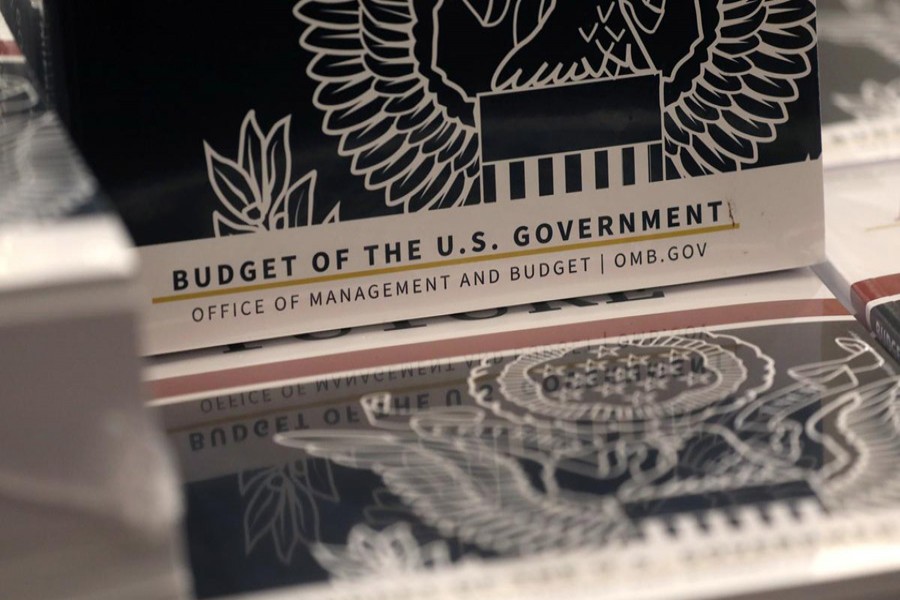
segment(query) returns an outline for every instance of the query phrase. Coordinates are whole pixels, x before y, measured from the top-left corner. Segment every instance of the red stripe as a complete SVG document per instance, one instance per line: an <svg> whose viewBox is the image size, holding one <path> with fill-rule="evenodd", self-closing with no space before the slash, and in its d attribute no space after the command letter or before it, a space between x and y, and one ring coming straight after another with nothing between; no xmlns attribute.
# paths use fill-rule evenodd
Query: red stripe
<svg viewBox="0 0 900 600"><path fill-rule="evenodd" d="M148 382L152 397L156 399L199 393L208 393L227 388L259 387L270 382L320 376L335 372L373 368L388 365L448 358L483 353L498 352L550 344L576 342L646 332L742 323L773 319L848 315L840 303L832 298L811 300L795 300L727 306L630 317L470 336L463 338L440 340L290 360L162 379Z"/></svg>
<svg viewBox="0 0 900 600"><path fill-rule="evenodd" d="M892 296L900 294L900 274L892 274L860 281L851 285L851 298L855 314L862 322L868 326L866 322L866 307L871 302L888 296Z"/></svg>
<svg viewBox="0 0 900 600"><path fill-rule="evenodd" d="M0 56L22 56L21 51L15 41L9 40L0 40Z"/></svg>

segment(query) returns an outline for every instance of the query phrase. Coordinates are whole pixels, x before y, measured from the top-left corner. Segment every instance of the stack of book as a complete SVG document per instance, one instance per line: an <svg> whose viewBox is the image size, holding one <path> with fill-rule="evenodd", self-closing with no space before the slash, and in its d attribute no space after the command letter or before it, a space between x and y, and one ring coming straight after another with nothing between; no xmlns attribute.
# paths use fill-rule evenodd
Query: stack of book
<svg viewBox="0 0 900 600"><path fill-rule="evenodd" d="M900 175L900 95L900 44L896 26L900 21L900 10L892 3L828 3L820 9L820 45L823 49L823 116L834 115L823 126L826 153L825 196L827 261L816 268L817 272L836 294L861 320L896 358L900 358L900 268L900 203L895 195Z"/></svg>
<svg viewBox="0 0 900 600"><path fill-rule="evenodd" d="M405 319L808 266L823 259L823 216L814 1L768 0L745 10L723 1L639 9L619 0L574 7L520 0L420 3L373 0L314 0L249 3L244 0L113 4L43 0L43 29L56 104L79 147L113 199L137 245L142 262L146 352L157 353Z"/></svg>
<svg viewBox="0 0 900 600"><path fill-rule="evenodd" d="M255 592L254 598L288 598L302 590L314 598L538 597L557 596L627 598L781 597L802 598L876 597L900 584L900 483L894 469L900 454L900 436L895 419L900 369L811 272L799 271L653 290L627 297L597 296L576 299L549 312L541 305L485 314L477 331L465 329L472 315L418 323L419 329L390 327L334 332L332 339L285 340L156 361L149 372L158 396L155 402L181 464L187 508L187 544L198 598Z"/></svg>
<svg viewBox="0 0 900 600"><path fill-rule="evenodd" d="M145 409L137 340L137 259L123 226L74 149L56 114L43 103L30 71L4 23L0 19L0 358L0 399L4 416L0 422L0 578L3 596L22 599L121 598L177 598L187 593L178 528L181 508L172 461L153 416Z"/></svg>
<svg viewBox="0 0 900 600"><path fill-rule="evenodd" d="M893 81L898 64L888 30L900 13L884 3L799 0L575 3L327 0L77 3L60 0L0 0L42 76L25 94L4 82L0 98L39 119L56 118L39 103L49 97L136 242L143 292L135 304L142 317L143 378L181 469L184 543L196 597L380 599L597 597L618 598L886 598L900 586L900 428L896 237L900 208L892 197L897 134ZM111 361L83 376L103 387L136 371ZM0 211L34 211L27 184L0 198ZM147 498L168 490L148 466L141 469ZM176 570L161 569L159 595L178 593ZM0 167L42 164L16 149ZM168 522L177 514L166 497L150 502ZM0 142L19 148L34 135L0 135ZM171 535L162 544L169 568L178 562ZM85 180L45 177L70 192ZM83 305L114 315L95 292ZM85 387L86 404L102 405L102 393ZM90 450L74 449L71 461L97 459ZM138 590L148 579L118 570ZM81 356L106 357L80 341ZM20 369L23 390L36 375ZM116 345L119 362L134 355ZM81 365L67 354L52 361Z"/></svg>

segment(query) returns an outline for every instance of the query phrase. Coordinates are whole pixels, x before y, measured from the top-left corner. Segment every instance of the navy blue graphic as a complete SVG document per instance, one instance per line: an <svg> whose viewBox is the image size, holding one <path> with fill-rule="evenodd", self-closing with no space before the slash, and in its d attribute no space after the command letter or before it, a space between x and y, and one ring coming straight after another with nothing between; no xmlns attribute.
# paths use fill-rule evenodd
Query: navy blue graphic
<svg viewBox="0 0 900 600"><path fill-rule="evenodd" d="M622 149L622 177L623 185L629 186L635 184L635 157L634 148L628 147Z"/></svg>
<svg viewBox="0 0 900 600"><path fill-rule="evenodd" d="M321 223L336 212L341 220L381 217L413 211L471 205L492 200L481 192L495 187L511 198L540 197L526 186L538 180L536 163L496 170L496 186L484 186L482 144L493 129L476 116L480 96L522 93L523 115L565 114L567 106L528 106L528 93L554 93L571 84L609 84L610 93L597 101L602 110L584 113L580 129L591 133L617 124L623 111L652 104L661 117L660 149L635 145L635 184L803 161L820 154L813 0L590 0L574 2L529 0L315 0L143 2L45 0L51 91L65 122L103 187L110 192L139 246L213 236L213 212L222 208L205 170L204 143L228 160L236 159L240 127L252 110L264 133L290 115L291 184L315 171L315 201L308 223ZM580 149L582 191L619 187L624 179L620 146L603 154ZM565 159L573 150L553 155L555 194L578 187L566 174ZM629 77L657 78L660 87L649 97L630 89ZM549 122L523 116L512 133L546 130ZM228 218L240 226L254 220L254 214ZM606 149L609 139L598 139L585 147ZM569 148L567 133L559 141Z"/></svg>
<svg viewBox="0 0 900 600"><path fill-rule="evenodd" d="M896 300L890 300L877 305L872 308L869 313L869 319L871 328L875 335L895 358L900 362L900 301Z"/></svg>
<svg viewBox="0 0 900 600"><path fill-rule="evenodd" d="M608 171L609 165L607 151L599 151L594 153L594 171L596 186L597 189L603 189L609 187L609 175Z"/></svg>
<svg viewBox="0 0 900 600"><path fill-rule="evenodd" d="M521 161L514 161L509 164L510 188L510 195L513 200L525 198L525 163ZM492 190L495 185L494 181L484 180L484 185L486 190ZM488 165L484 168L490 168L492 165Z"/></svg>
<svg viewBox="0 0 900 600"><path fill-rule="evenodd" d="M482 141L482 160L486 163L498 161L632 145L661 140L662 119L660 101L660 81L656 74L590 83L558 86L520 92L509 92L481 95L479 101Z"/></svg>
<svg viewBox="0 0 900 600"><path fill-rule="evenodd" d="M528 196L525 186L524 168L532 162L521 160L539 156L537 163L539 187L536 195L545 196L554 194L554 165L549 155L564 155L565 193L577 193L585 188L582 176L582 154L587 156L602 150L621 154L622 172L619 178L623 185L633 185L635 181L635 145L642 145L646 159L649 145L661 150L662 128L661 89L658 75L638 75L615 80L563 85L518 92L502 92L478 96L478 106L481 128L483 170L490 169L493 176L483 178L484 197L496 197L496 167L509 178L510 198L519 200ZM608 182L609 174L604 173L602 179Z"/></svg>
<svg viewBox="0 0 900 600"><path fill-rule="evenodd" d="M540 158L538 162L539 188L539 194L542 196L546 196L553 195L554 191L553 174L553 161L549 158Z"/></svg>
<svg viewBox="0 0 900 600"><path fill-rule="evenodd" d="M224 442L230 428L280 417L269 409L259 414L180 427L173 439L180 445L188 506L188 542L198 595L204 597L339 578L437 568L450 561L639 542L646 524L704 529L730 520L728 531L738 536L750 512L754 528L763 527L770 511L795 511L800 522L810 510L838 516L865 507L896 506L900 501L896 422L892 420L900 387L895 364L864 340L867 334L854 320L773 325L725 331L652 335L621 342L532 349L517 355L452 363L404 382L397 394L352 392L364 375L335 377L310 385L304 402L283 406L285 415L307 410L307 428L266 439ZM339 426L312 423L312 411L325 406L341 412L352 406L364 419ZM347 390L343 397L317 398L312 390ZM191 467L200 464L221 475L206 478ZM187 443L193 434L208 441L201 448ZM215 448L208 443L217 430L221 441Z"/></svg>
<svg viewBox="0 0 900 600"><path fill-rule="evenodd" d="M566 193L572 193L582 191L581 160L578 155L567 155L565 158L565 169Z"/></svg>
<svg viewBox="0 0 900 600"><path fill-rule="evenodd" d="M493 200L522 199L520 168L507 162L525 159L525 172L535 171L536 189L525 189L524 198L562 192L546 169L549 156L615 148L615 173L597 174L591 187L598 189L718 173L817 157L819 150L814 59L814 2L807 0L688 1L676 4L665 0L604 0L546 3L529 0L399 2L301 0L295 14L309 27L300 43L316 56L307 73L318 83L316 105L324 114L325 129L341 140L341 154L352 158L355 173L365 177L368 190L383 190L387 205L400 204L412 210L476 203L482 193ZM479 181L480 172L493 164L492 181ZM648 150L647 143L661 143L661 150ZM474 63L457 63L461 54ZM771 144L774 158L763 157Z"/></svg>

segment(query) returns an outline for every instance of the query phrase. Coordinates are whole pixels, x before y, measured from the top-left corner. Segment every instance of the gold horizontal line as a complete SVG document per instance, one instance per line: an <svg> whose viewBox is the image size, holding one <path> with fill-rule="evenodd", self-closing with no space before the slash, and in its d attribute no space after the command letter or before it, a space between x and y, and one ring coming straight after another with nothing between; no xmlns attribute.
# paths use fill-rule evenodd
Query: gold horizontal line
<svg viewBox="0 0 900 600"><path fill-rule="evenodd" d="M868 227L864 231L874 231L895 228L900 227L900 220L889 223L875 226Z"/></svg>
<svg viewBox="0 0 900 600"><path fill-rule="evenodd" d="M204 298L283 288L300 286L412 271L417 271L468 264L538 255L561 253L594 248L720 232L740 228L739 223L730 224L603 240L577 243L560 246L552 246L467 257L359 271L302 278L197 292L154 297L151 303L158 304L199 299Z"/></svg>

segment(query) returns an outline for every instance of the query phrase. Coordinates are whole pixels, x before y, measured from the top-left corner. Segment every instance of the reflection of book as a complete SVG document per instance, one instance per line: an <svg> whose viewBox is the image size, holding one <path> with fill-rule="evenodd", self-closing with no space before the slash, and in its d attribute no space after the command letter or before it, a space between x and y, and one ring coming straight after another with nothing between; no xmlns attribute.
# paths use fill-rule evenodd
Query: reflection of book
<svg viewBox="0 0 900 600"><path fill-rule="evenodd" d="M900 433L894 420L881 417L897 410L898 366L866 340L866 334L808 271L676 290L664 297L642 301L645 317L631 318L632 330L618 329L615 320L572 320L573 327L534 329L527 338L502 326L483 331L483 350L461 358L426 351L443 343L419 341L419 362L369 367L290 380L287 369L277 375L264 364L254 366L273 379L225 395L212 391L194 400L161 403L160 410L181 463L188 508L187 533L197 593L204 597L342 580L363 580L344 588L309 588L314 597L458 597L466 596L553 597L602 585L607 598L670 597L674 588L687 597L718 597L789 590L796 597L815 597L823 589L856 597L896 580L900 486L894 466L900 457ZM395 350L389 343L383 357L389 363Z"/></svg>
<svg viewBox="0 0 900 600"><path fill-rule="evenodd" d="M900 157L900 36L898 26L900 15L890 2L847 2L818 3L819 57L823 131L823 158L827 167Z"/></svg>
<svg viewBox="0 0 900 600"><path fill-rule="evenodd" d="M817 271L837 295L896 357L900 357L900 272L896 259L900 251L900 198L896 195L900 181L896 164L888 163L880 165L859 166L830 171L826 175L826 243L827 262L817 267Z"/></svg>

